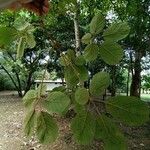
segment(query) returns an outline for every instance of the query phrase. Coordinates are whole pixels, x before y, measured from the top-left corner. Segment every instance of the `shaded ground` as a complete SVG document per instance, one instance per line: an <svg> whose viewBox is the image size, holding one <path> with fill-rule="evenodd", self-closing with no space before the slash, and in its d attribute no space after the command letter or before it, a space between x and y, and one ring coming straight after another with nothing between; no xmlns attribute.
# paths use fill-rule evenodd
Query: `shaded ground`
<svg viewBox="0 0 150 150"><path fill-rule="evenodd" d="M28 139L24 137L22 130L22 124L23 120L24 112L23 106L21 100L13 93L9 92L5 92L1 93L0 91L0 150L102 150L102 144L99 142L95 142L90 146L80 146L75 143L69 130L69 119L60 118L56 118L59 124L60 130L60 135L56 142L50 145L44 146L42 146L33 138ZM130 150L150 150L150 128L149 124L145 124L144 126L136 128L122 127L123 130L128 139L129 149Z"/></svg>

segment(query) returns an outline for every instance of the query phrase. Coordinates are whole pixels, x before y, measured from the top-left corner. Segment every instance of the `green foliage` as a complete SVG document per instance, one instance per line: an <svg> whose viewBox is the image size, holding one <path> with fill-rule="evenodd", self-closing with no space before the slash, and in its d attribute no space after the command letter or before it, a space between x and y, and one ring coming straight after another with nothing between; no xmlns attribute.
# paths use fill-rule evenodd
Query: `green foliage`
<svg viewBox="0 0 150 150"><path fill-rule="evenodd" d="M90 91L91 95L95 96L99 96L103 94L106 88L109 86L110 82L110 78L108 73L104 72L100 72L96 74L95 74L92 79L90 85Z"/></svg>
<svg viewBox="0 0 150 150"><path fill-rule="evenodd" d="M82 38L82 43L89 44L92 38L92 35L89 33L85 34Z"/></svg>
<svg viewBox="0 0 150 150"><path fill-rule="evenodd" d="M32 102L35 102L37 98L37 94L36 90L31 90L27 92L23 98L23 102L25 106L26 107L30 106L34 103Z"/></svg>
<svg viewBox="0 0 150 150"><path fill-rule="evenodd" d="M116 136L112 138L104 139L104 144L105 150L114 150L118 149L123 150L127 150L128 148L126 144L126 140L122 134L120 133L118 133L117 136Z"/></svg>
<svg viewBox="0 0 150 150"><path fill-rule="evenodd" d="M70 103L70 101L69 97L65 94L61 92L53 92L49 93L49 94L46 100L46 101L43 102L43 105L46 110L47 108L47 111L51 113L55 113L62 114L66 108L67 108Z"/></svg>
<svg viewBox="0 0 150 150"><path fill-rule="evenodd" d="M35 91L31 91L26 94L24 98L24 102L25 106L31 105L36 100L33 106L31 112L29 108L30 107L26 107L28 113L25 120L26 128L26 132L29 136L32 130L36 123L35 131L38 138L41 143L47 143L52 142L57 138L58 134L58 129L57 125L53 119L51 115L56 113L61 115L65 114L71 105L74 109L77 115L72 119L71 126L71 130L76 141L80 144L86 145L91 143L95 138L103 140L104 144L106 150L117 150L115 149L125 150L127 149L126 140L121 132L114 122L116 119L129 125L140 125L145 122L149 120L149 111L145 104L145 103L134 97L122 97L124 96L113 97L106 101L100 101L106 107L106 112L110 113L113 116L110 118L105 115L103 111L101 113L95 104L95 98L98 98L103 95L104 92L108 87L110 83L110 75L105 72L99 72L93 76L91 80L89 89L84 88L84 81L89 81L89 75L88 71L86 67L86 63L95 60L99 54L102 60L111 65L117 64L121 59L123 55L123 52L120 45L115 43L128 35L129 29L128 25L125 23L118 23L111 26L104 30L105 23L105 19L101 14L97 14L92 20L90 24L90 33L87 33L82 39L83 43L87 44L83 55L77 55L74 50L69 50L65 53L59 54L62 56L59 60L62 66L64 71L64 75L66 83L66 87L58 87L46 94L46 89L42 85ZM98 41L98 36L102 36L102 40ZM91 112L91 108L94 104L94 108ZM103 33L103 36L99 35L99 33Z"/></svg>
<svg viewBox="0 0 150 150"><path fill-rule="evenodd" d="M145 103L139 99L134 97L118 96L116 97L114 97L110 98L106 104L108 112L110 112L111 113L113 117L115 117L121 121L129 125L135 126L140 125L147 121L149 118L149 109Z"/></svg>
<svg viewBox="0 0 150 150"><path fill-rule="evenodd" d="M25 42L23 38L21 37L19 41L18 47L17 50L17 58L22 58L23 54L24 54L25 46Z"/></svg>
<svg viewBox="0 0 150 150"><path fill-rule="evenodd" d="M51 143L49 142L54 142L56 139L58 135L58 128L56 123L52 117L52 116L47 113L43 112L39 112L41 113L38 113L36 122L37 124L36 129L36 133L38 138L41 143L46 144Z"/></svg>
<svg viewBox="0 0 150 150"><path fill-rule="evenodd" d="M129 34L130 30L130 28L126 22L118 22L120 23L116 23L112 24L109 28L108 26L108 29L105 30L103 35L105 40L108 41L112 41L116 42L124 38Z"/></svg>
<svg viewBox="0 0 150 150"><path fill-rule="evenodd" d="M17 33L18 32L14 29L16 28L4 27L0 27L0 48L7 46L8 46L15 40Z"/></svg>
<svg viewBox="0 0 150 150"><path fill-rule="evenodd" d="M88 102L89 98L89 91L88 93L87 89L83 88L78 88L75 93L75 98L76 102L80 104L80 105L84 105Z"/></svg>
<svg viewBox="0 0 150 150"><path fill-rule="evenodd" d="M87 62L93 61L97 58L98 54L99 48L96 44L92 43L93 44L90 44L85 48L84 57Z"/></svg>
<svg viewBox="0 0 150 150"><path fill-rule="evenodd" d="M99 116L96 121L96 126L95 135L96 139L102 139L104 140L105 148L105 149L110 150L114 150L118 149L125 150L127 149L126 141L125 138L119 130L117 126L114 124L112 120L104 115L100 116Z"/></svg>
<svg viewBox="0 0 150 150"><path fill-rule="evenodd" d="M27 136L31 136L34 130L36 117L36 113L33 109L29 109L26 116L24 120L24 131Z"/></svg>
<svg viewBox="0 0 150 150"><path fill-rule="evenodd" d="M104 42L100 47L99 52L101 57L107 64L111 65L118 64L122 58L123 56L123 51L120 45L116 43L112 43L108 41Z"/></svg>
<svg viewBox="0 0 150 150"><path fill-rule="evenodd" d="M70 87L76 86L79 81L79 75L77 71L76 72L75 68L68 66L70 67L66 67L65 70L65 77L67 85Z"/></svg>
<svg viewBox="0 0 150 150"><path fill-rule="evenodd" d="M71 126L72 132L73 130L74 137L79 144L86 145L91 143L94 138L95 130L95 120L92 118L94 118L93 115L85 111L86 112L84 112L81 114L77 114L75 118L72 121Z"/></svg>
<svg viewBox="0 0 150 150"><path fill-rule="evenodd" d="M91 34L95 35L100 33L103 29L105 25L105 19L103 15L99 13L95 15L92 20L90 24L90 30Z"/></svg>

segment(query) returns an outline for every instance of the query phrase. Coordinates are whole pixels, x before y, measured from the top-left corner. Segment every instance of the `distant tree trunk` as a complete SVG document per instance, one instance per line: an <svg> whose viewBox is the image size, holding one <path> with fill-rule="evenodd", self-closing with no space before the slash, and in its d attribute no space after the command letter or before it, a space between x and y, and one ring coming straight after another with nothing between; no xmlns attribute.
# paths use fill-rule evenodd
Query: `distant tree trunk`
<svg viewBox="0 0 150 150"><path fill-rule="evenodd" d="M32 83L32 79L33 73L34 72L30 71L27 79L25 90L24 95L30 90Z"/></svg>
<svg viewBox="0 0 150 150"><path fill-rule="evenodd" d="M112 71L111 76L112 74L112 79L111 92L111 96L115 96L116 94L116 66L112 66Z"/></svg>
<svg viewBox="0 0 150 150"><path fill-rule="evenodd" d="M21 97L23 96L22 91L23 90L20 90L14 79L7 69L3 66L0 67L4 70L11 80L16 89L20 98Z"/></svg>
<svg viewBox="0 0 150 150"><path fill-rule="evenodd" d="M75 36L75 40L76 52L78 52L78 50L81 54L81 47L80 32L79 25L80 11L80 3L78 2L76 2L76 5L75 10L76 8L74 15L74 24Z"/></svg>
<svg viewBox="0 0 150 150"><path fill-rule="evenodd" d="M128 70L127 80L127 84L126 91L128 97L129 95L129 86L130 74L130 67L129 65Z"/></svg>
<svg viewBox="0 0 150 150"><path fill-rule="evenodd" d="M134 70L132 77L132 81L130 89L130 96L133 96L140 97L141 83L141 63L142 53L140 51L136 51L135 54Z"/></svg>

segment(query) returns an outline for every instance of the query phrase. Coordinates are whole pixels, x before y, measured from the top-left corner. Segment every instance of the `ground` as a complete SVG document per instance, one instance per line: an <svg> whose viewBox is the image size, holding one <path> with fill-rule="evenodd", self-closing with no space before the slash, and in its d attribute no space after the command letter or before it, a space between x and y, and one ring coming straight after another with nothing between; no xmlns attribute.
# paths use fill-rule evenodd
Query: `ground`
<svg viewBox="0 0 150 150"><path fill-rule="evenodd" d="M69 119L65 118L56 118L58 122L60 129L60 135L58 139L52 144L45 146L40 145L32 136L29 140L24 135L22 130L23 128L22 124L24 115L24 107L23 107L21 99L16 96L16 94L9 92L0 92L0 150L103 150L102 142L96 141L90 146L80 146L75 143L72 137L72 135L69 129ZM133 128L122 126L121 127L123 131L128 139L129 150L150 150L150 127L148 123L138 128Z"/></svg>

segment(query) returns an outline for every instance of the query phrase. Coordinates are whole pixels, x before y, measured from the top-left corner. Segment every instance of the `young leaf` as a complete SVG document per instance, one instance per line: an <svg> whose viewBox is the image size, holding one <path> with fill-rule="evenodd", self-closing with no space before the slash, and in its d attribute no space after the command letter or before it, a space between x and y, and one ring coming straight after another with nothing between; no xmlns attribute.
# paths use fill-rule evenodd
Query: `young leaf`
<svg viewBox="0 0 150 150"><path fill-rule="evenodd" d="M19 31L27 30L25 29L30 25L29 22L28 22L22 17L17 18L14 22L14 27Z"/></svg>
<svg viewBox="0 0 150 150"><path fill-rule="evenodd" d="M37 92L34 90L29 90L25 95L23 98L23 102L26 108L27 107L29 106L36 100L37 96Z"/></svg>
<svg viewBox="0 0 150 150"><path fill-rule="evenodd" d="M107 87L109 86L110 82L110 78L108 73L104 72L100 72L96 74L95 74L92 79L90 85L90 93L94 96L98 96L102 95Z"/></svg>
<svg viewBox="0 0 150 150"><path fill-rule="evenodd" d="M35 39L33 34L27 34L26 41L29 47L30 48L34 48L36 45Z"/></svg>
<svg viewBox="0 0 150 150"><path fill-rule="evenodd" d="M138 98L134 97L122 96L116 96L118 97L113 97L108 100L106 107L108 112L111 113L112 116L129 125L134 126L141 125L147 121L149 120L149 110L146 104Z"/></svg>
<svg viewBox="0 0 150 150"><path fill-rule="evenodd" d="M87 62L93 61L97 58L99 50L99 48L97 44L92 43L92 44L87 45L84 51L84 57Z"/></svg>
<svg viewBox="0 0 150 150"><path fill-rule="evenodd" d="M36 112L32 109L30 109L29 112L28 111L24 120L24 131L27 136L29 136L33 133L35 125Z"/></svg>
<svg viewBox="0 0 150 150"><path fill-rule="evenodd" d="M49 93L49 94L46 100L46 101L43 102L43 106L47 109L48 112L52 113L56 113L60 114L67 108L70 103L70 101L69 97L65 94L61 92L53 92Z"/></svg>
<svg viewBox="0 0 150 150"><path fill-rule="evenodd" d="M75 98L76 102L80 104L80 105L84 105L88 102L89 98L89 93L86 88L78 88L75 93Z"/></svg>
<svg viewBox="0 0 150 150"><path fill-rule="evenodd" d="M101 13L99 13L95 15L92 20L90 24L90 32L94 35L99 34L103 29L105 25L105 19Z"/></svg>
<svg viewBox="0 0 150 150"><path fill-rule="evenodd" d="M123 56L123 51L120 45L116 43L112 43L108 41L107 41L103 43L100 48L99 51L100 54L102 59L108 64L110 65L114 65L118 63L119 63Z"/></svg>
<svg viewBox="0 0 150 150"><path fill-rule="evenodd" d="M72 132L73 130L74 137L77 142L82 145L86 145L91 143L94 138L95 130L95 121L93 116L89 113L87 112L85 112L79 115L78 113L76 116L72 121L71 126Z"/></svg>
<svg viewBox="0 0 150 150"><path fill-rule="evenodd" d="M50 143L55 141L58 135L58 128L56 123L53 119L48 113L44 112L40 112L37 117L36 126L37 126L36 133L38 138L41 143L46 144Z"/></svg>
<svg viewBox="0 0 150 150"><path fill-rule="evenodd" d="M81 40L83 42L81 43L88 44L89 44L92 38L92 35L89 33L88 33L84 35Z"/></svg>
<svg viewBox="0 0 150 150"><path fill-rule="evenodd" d="M126 22L122 22L120 23L116 23L112 24L109 28L105 30L103 35L105 40L109 41L113 41L115 42L120 40L124 38L129 34L130 30L130 28Z"/></svg>
<svg viewBox="0 0 150 150"><path fill-rule="evenodd" d="M25 42L23 38L21 37L18 44L17 53L17 58L21 58L23 56L25 48Z"/></svg>

